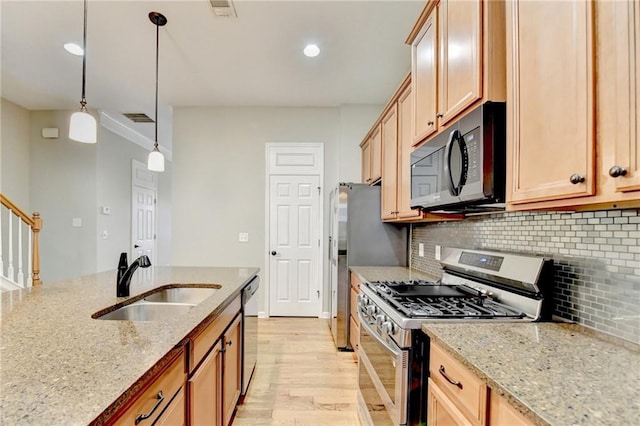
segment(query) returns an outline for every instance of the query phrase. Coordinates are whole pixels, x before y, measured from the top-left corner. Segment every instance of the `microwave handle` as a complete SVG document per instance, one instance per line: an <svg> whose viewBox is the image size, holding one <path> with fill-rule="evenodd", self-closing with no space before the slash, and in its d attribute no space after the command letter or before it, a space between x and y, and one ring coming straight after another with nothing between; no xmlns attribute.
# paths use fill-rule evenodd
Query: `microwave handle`
<svg viewBox="0 0 640 426"><path fill-rule="evenodd" d="M444 169L444 173L448 186L449 192L454 196L459 196L464 185L465 185L467 177L468 155L466 144L459 130L452 130L449 136L449 139L445 147ZM454 142L457 142L460 146L462 157L462 167L460 172L459 183L457 187L454 184L451 169L451 154Z"/></svg>

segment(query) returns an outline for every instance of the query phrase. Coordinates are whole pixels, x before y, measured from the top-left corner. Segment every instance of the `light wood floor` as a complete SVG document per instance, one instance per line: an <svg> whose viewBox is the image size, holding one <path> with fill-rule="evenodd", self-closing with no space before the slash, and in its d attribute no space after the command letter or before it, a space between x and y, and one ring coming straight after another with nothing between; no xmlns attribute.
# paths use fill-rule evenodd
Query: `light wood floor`
<svg viewBox="0 0 640 426"><path fill-rule="evenodd" d="M357 365L351 352L338 352L335 347L326 320L314 318L270 318L258 320L258 360L253 379L243 404L239 406L233 424L234 426L249 425L359 425L356 405Z"/></svg>

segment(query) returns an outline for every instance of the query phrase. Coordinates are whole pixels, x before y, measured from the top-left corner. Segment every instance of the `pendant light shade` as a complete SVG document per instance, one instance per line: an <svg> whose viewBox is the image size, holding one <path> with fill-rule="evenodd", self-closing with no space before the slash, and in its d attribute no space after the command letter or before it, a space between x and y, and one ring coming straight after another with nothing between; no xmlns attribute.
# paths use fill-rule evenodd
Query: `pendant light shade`
<svg viewBox="0 0 640 426"><path fill-rule="evenodd" d="M149 171L164 172L164 157L158 147L158 81L159 47L159 27L164 25L168 22L165 16L158 12L150 12L148 16L150 20L156 27L156 74L155 97L155 132L154 149L149 153L147 166Z"/></svg>
<svg viewBox="0 0 640 426"><path fill-rule="evenodd" d="M80 104L80 111L72 114L69 127L69 138L76 141L84 143L96 143L97 139L97 126L95 118L88 113L86 106L85 88L86 86L86 59L87 51L86 47L87 33L87 0L84 0L84 18L83 41L83 58L82 81L82 94Z"/></svg>

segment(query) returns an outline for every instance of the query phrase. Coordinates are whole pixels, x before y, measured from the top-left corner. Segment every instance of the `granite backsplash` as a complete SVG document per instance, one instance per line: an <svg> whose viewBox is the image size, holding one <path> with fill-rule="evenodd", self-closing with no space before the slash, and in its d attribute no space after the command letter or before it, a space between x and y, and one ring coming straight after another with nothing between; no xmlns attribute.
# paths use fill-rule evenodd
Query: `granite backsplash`
<svg viewBox="0 0 640 426"><path fill-rule="evenodd" d="M607 211L570 213L556 212L513 212L469 217L459 222L445 222L411 225L411 266L418 270L438 276L442 274L439 262L435 260L435 246L482 249L538 255L552 258L554 262L554 315L576 322L588 327L640 345L640 216L638 210L612 210ZM424 246L424 257L418 256L418 246L421 242Z"/></svg>

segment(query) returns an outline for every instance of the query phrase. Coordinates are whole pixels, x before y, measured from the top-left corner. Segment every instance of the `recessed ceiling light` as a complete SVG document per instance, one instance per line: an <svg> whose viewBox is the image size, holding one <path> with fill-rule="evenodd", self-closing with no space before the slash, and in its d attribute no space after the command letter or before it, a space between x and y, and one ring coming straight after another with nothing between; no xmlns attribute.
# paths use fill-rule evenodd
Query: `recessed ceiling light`
<svg viewBox="0 0 640 426"><path fill-rule="evenodd" d="M306 56L309 57L315 57L319 55L320 51L319 47L314 44L310 44L305 47L303 51Z"/></svg>
<svg viewBox="0 0 640 426"><path fill-rule="evenodd" d="M74 43L65 43L64 46L65 50L66 50L70 53L77 56L82 56L84 53L82 47Z"/></svg>

